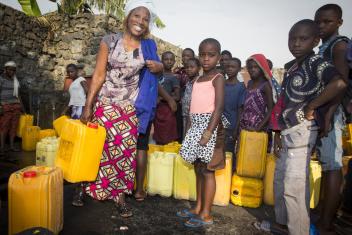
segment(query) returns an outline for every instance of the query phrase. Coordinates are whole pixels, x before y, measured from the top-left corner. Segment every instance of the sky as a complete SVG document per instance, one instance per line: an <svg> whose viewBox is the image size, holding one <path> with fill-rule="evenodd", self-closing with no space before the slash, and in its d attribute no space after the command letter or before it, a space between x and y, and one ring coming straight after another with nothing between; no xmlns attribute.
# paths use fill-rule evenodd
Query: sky
<svg viewBox="0 0 352 235"><path fill-rule="evenodd" d="M251 55L257 53L262 53L274 62L274 67L281 67L293 58L288 49L287 42L288 32L294 23L302 19L308 18L312 19L316 10L321 6L328 3L335 3L340 5L343 10L343 16L344 22L340 29L340 34L352 37L352 0L338 0L334 1L320 0L245 0L172 0L154 0L155 5L158 14L166 26L164 29L153 28L152 33L156 36L173 44L184 48L189 47L195 50L197 55L199 43L204 39L210 37L216 38L221 44L223 50L228 50L236 57L240 58L244 62ZM56 5L48 0L37 0L42 13L56 10ZM18 9L21 9L16 0L0 0L0 2Z"/></svg>

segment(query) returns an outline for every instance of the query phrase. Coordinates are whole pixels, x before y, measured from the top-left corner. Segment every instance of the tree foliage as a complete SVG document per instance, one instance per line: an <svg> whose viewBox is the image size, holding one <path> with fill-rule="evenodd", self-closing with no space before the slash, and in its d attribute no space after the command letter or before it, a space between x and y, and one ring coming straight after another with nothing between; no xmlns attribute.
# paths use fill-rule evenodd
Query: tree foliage
<svg viewBox="0 0 352 235"><path fill-rule="evenodd" d="M77 14L81 12L92 12L90 7L94 7L101 11L105 12L106 14L110 14L115 15L118 19L123 20L124 16L124 8L127 0L48 0L52 2L56 2L58 7L58 12L64 14L73 15ZM22 7L24 13L30 16L42 16L36 0L18 0ZM164 28L165 26L163 22L162 22L160 18L156 18L155 23L158 28Z"/></svg>

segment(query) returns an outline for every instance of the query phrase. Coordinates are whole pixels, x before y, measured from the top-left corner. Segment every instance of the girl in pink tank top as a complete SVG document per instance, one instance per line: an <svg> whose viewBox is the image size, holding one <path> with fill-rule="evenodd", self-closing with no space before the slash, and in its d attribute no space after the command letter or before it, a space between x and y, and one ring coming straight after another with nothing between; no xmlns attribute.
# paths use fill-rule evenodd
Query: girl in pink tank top
<svg viewBox="0 0 352 235"><path fill-rule="evenodd" d="M223 169L225 165L223 129L221 119L224 106L224 87L225 81L222 75L216 71L216 66L220 58L220 46L219 41L209 38L202 41L199 47L199 58L204 74L195 81L193 85L190 108L190 112L188 129L180 151L181 155L185 161L194 164L196 173L197 193L197 199L195 207L191 209L186 209L178 212L177 215L183 218L190 218L185 222L185 226L192 227L199 227L213 223L213 219L210 214L216 187L214 170ZM206 199L202 202L202 198Z"/></svg>

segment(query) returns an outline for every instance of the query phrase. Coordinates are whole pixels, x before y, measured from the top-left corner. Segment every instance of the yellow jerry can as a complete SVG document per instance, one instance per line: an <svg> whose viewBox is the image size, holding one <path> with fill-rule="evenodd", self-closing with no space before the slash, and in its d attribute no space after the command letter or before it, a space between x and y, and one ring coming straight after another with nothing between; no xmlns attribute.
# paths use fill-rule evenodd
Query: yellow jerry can
<svg viewBox="0 0 352 235"><path fill-rule="evenodd" d="M26 114L22 114L20 117L19 122L17 128L16 134L18 137L22 137L23 129L24 127L29 126L33 126L33 115Z"/></svg>
<svg viewBox="0 0 352 235"><path fill-rule="evenodd" d="M240 140L239 149L236 161L236 173L240 176L246 177L261 178L264 176L265 170L266 157L267 153L268 137L267 133L263 132L253 132L242 130L240 134Z"/></svg>
<svg viewBox="0 0 352 235"><path fill-rule="evenodd" d="M322 169L320 163L317 161L311 160L310 163L309 168L309 172L310 192L310 208L315 208L317 205L319 201L320 195L320 187L321 183Z"/></svg>
<svg viewBox="0 0 352 235"><path fill-rule="evenodd" d="M174 167L174 171L173 169L174 174L173 191L173 195L175 199L196 200L196 177L193 165L185 161L184 160L181 156L177 154L175 158Z"/></svg>
<svg viewBox="0 0 352 235"><path fill-rule="evenodd" d="M55 166L55 160L59 142L59 139L55 137L46 137L37 143L36 150L36 165L38 166L42 165L43 166L51 166L51 167Z"/></svg>
<svg viewBox="0 0 352 235"><path fill-rule="evenodd" d="M35 227L42 227L51 231L55 234L57 234L63 229L63 178L62 169L55 167L35 166L31 166L13 173L10 177L8 185L9 229L9 234L16 234L24 230Z"/></svg>
<svg viewBox="0 0 352 235"><path fill-rule="evenodd" d="M148 145L148 149L149 147L148 154L150 154L156 151L163 151L163 145L149 144Z"/></svg>
<svg viewBox="0 0 352 235"><path fill-rule="evenodd" d="M61 116L53 121L53 126L58 136L60 136L61 132L62 129L66 121L69 120L69 117L65 115Z"/></svg>
<svg viewBox="0 0 352 235"><path fill-rule="evenodd" d="M49 137L56 137L56 131L53 129L43 129L45 130L40 130L39 133L38 141L39 139L39 141L44 138Z"/></svg>
<svg viewBox="0 0 352 235"><path fill-rule="evenodd" d="M234 174L232 178L231 195L231 202L235 205L247 207L256 208L260 206L262 202L263 192L263 183L261 179L252 178L237 176L239 175Z"/></svg>
<svg viewBox="0 0 352 235"><path fill-rule="evenodd" d="M266 168L264 177L263 181L264 187L264 193L263 200L266 205L270 205L273 206L274 204L274 187L273 185L276 162L276 157L272 154L268 154L266 164Z"/></svg>
<svg viewBox="0 0 352 235"><path fill-rule="evenodd" d="M213 204L215 205L222 206L226 206L229 204L230 198L231 183L232 167L232 153L228 152L226 152L225 168L220 170L216 170L215 172L216 188L216 192L214 198Z"/></svg>
<svg viewBox="0 0 352 235"><path fill-rule="evenodd" d="M36 126L25 126L22 130L22 149L25 151L34 151L36 147L37 141L38 143L39 137L40 127Z"/></svg>
<svg viewBox="0 0 352 235"><path fill-rule="evenodd" d="M62 128L60 137L59 146L56 157L55 165L63 169L64 179L72 183L88 181L94 181L97 175L104 145L106 134L105 128L93 123L89 123L86 125L77 120L68 119Z"/></svg>
<svg viewBox="0 0 352 235"><path fill-rule="evenodd" d="M347 173L348 169L348 163L352 158L352 156L345 156L342 158L342 162L343 166L342 170L344 177Z"/></svg>
<svg viewBox="0 0 352 235"><path fill-rule="evenodd" d="M174 161L177 154L175 153L155 151L148 156L147 177L147 191L149 195L159 194L160 196L169 197L172 195L173 185L173 175Z"/></svg>

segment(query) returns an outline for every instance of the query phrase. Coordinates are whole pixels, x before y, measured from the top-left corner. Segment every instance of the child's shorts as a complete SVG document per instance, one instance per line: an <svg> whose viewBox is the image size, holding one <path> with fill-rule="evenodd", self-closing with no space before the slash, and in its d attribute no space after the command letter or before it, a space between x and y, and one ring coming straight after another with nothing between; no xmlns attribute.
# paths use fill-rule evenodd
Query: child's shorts
<svg viewBox="0 0 352 235"><path fill-rule="evenodd" d="M137 144L137 150L145 150L145 151L149 150L148 143L149 145L149 138L151 130L151 126L152 124L151 121L148 125L147 130L145 134L140 134L138 135Z"/></svg>
<svg viewBox="0 0 352 235"><path fill-rule="evenodd" d="M319 158L322 163L322 170L327 171L338 170L342 168L342 158L343 154L342 141L342 132L344 125L343 116L343 112L341 106L339 106L334 115L334 122L333 129L329 132L327 137L322 138L317 141L317 154Z"/></svg>

